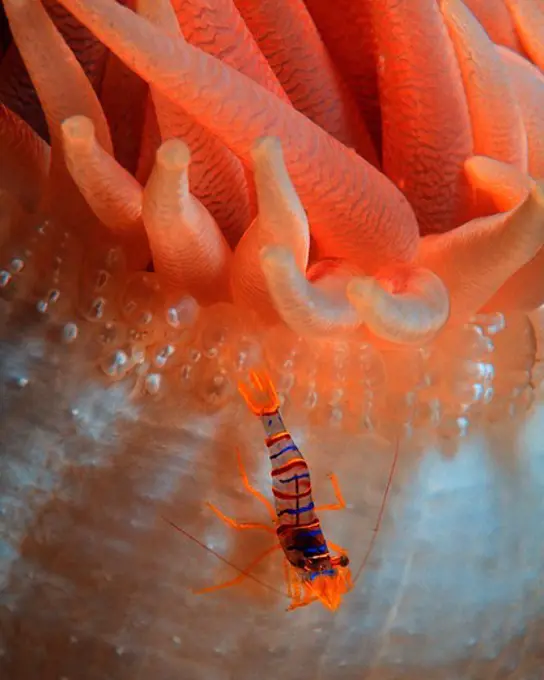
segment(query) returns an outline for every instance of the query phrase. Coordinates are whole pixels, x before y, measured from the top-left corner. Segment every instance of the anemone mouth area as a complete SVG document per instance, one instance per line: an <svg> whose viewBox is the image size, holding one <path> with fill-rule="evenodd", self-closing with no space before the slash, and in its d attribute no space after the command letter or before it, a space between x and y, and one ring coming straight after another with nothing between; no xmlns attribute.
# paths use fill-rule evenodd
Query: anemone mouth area
<svg viewBox="0 0 544 680"><path fill-rule="evenodd" d="M303 339L275 326L266 328L228 302L201 307L190 296L172 296L152 272L127 274L120 250L107 246L82 255L68 234L47 236L47 224L29 237L35 245L7 251L12 259L3 259L1 377L3 394L2 473L1 623L4 677L123 677L127 674L222 678L226 669L238 677L276 677L278 653L285 662L286 678L300 679L300 662L312 672L358 679L362 670L387 678L500 676L512 668L526 678L541 670L542 606L538 577L544 560L537 517L542 516L544 481L539 314L479 315L460 327L445 331L425 347L377 346L361 341ZM253 483L266 494L269 475L258 424L244 409L236 391L236 380L258 364L267 364L279 391L286 422L311 463L317 498L326 504L332 497L326 474L338 475L348 509L322 516L327 535L347 550L355 574L371 541L397 444L401 451L382 525L366 569L335 615L310 607L288 614L280 559L269 559L256 572L257 581L199 597L191 591L231 578L237 573L161 519L168 518L241 569L268 546L268 536L232 530L206 509L208 499L243 521L264 521L261 509L245 491L236 468L235 448L240 447ZM44 267L51 256L58 266ZM42 251L39 239L50 238Z"/></svg>

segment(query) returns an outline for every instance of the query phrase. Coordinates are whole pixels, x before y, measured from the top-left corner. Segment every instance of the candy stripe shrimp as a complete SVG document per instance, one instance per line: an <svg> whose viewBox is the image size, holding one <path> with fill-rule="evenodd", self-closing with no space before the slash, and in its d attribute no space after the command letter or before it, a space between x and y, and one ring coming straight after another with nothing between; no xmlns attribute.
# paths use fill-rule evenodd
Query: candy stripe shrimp
<svg viewBox="0 0 544 680"><path fill-rule="evenodd" d="M331 610L337 609L341 603L341 598L354 587L364 570L373 550L381 526L399 455L400 437L396 443L392 463L373 533L362 561L353 580L349 568L349 561L346 551L330 541L325 540L317 513L321 511L344 509L345 505L336 476L330 475L337 503L315 507L311 491L311 480L308 465L285 427L279 409L279 401L271 380L266 373L252 371L249 384L239 382L238 389L252 411L260 418L266 433L265 441L270 459L274 505L259 491L250 484L240 453L237 450L239 471L245 488L265 506L272 521L272 526L261 523L239 522L227 516L211 503L206 503L222 521L236 529L259 529L277 536L278 542L261 553L244 569L231 562L181 527L164 517L166 522L182 534L238 572L238 576L223 583L194 591L198 594L207 593L237 585L247 578L282 596L286 594L255 577L252 572L260 563L277 550L283 550L287 595L291 602L288 611L318 601ZM333 557L329 550L329 546L337 552Z"/></svg>
<svg viewBox="0 0 544 680"><path fill-rule="evenodd" d="M318 601L331 610L337 609L341 603L341 597L353 587L349 566L349 558L344 549L325 539L317 512L325 510L339 510L346 507L336 476L330 475L337 503L318 507L314 505L309 467L285 426L280 411L279 401L272 382L266 373L251 371L250 384L239 383L238 390L253 413L260 418L266 434L265 442L271 466L272 491L274 499L274 506L250 484L239 452L238 463L244 486L266 506L276 528L256 523L240 523L228 517L212 504L207 505L229 526L239 529L261 529L277 535L279 543L267 550L253 561L249 567L236 578L224 583L203 589L197 592L210 592L235 585L242 581L255 566L277 549L282 549L285 557L285 574L288 596L291 600L290 610ZM336 555L331 554L329 546L336 551Z"/></svg>

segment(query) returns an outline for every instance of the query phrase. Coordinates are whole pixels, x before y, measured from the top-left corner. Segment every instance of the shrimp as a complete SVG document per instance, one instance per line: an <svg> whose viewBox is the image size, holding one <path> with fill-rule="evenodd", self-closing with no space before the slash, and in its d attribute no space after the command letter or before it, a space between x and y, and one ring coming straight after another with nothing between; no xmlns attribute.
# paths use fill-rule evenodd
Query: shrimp
<svg viewBox="0 0 544 680"><path fill-rule="evenodd" d="M291 602L289 611L317 601L333 612L340 606L343 596L352 589L370 554L383 512L396 461L396 453L372 542L355 579L352 579L347 552L339 546L326 540L317 513L326 510L339 510L346 507L337 478L332 473L330 477L337 503L316 507L314 503L309 467L285 426L280 411L278 396L267 373L251 371L250 384L239 382L238 390L253 413L260 418L266 434L265 443L269 454L274 505L260 492L251 486L238 450L238 466L245 488L266 506L274 526L257 523L241 523L227 516L213 504L207 503L211 510L228 525L237 529L260 529L276 535L279 541L260 555L234 579L195 592L207 593L236 585L243 581L258 564L278 549L283 550L287 594ZM329 546L337 553L331 554Z"/></svg>

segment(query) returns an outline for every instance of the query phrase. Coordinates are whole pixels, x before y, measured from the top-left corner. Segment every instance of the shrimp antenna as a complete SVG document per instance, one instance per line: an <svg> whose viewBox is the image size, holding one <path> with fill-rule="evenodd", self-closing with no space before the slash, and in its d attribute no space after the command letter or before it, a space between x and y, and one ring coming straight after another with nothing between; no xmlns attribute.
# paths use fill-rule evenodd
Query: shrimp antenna
<svg viewBox="0 0 544 680"><path fill-rule="evenodd" d="M164 516L161 516L163 520L179 532L208 552L212 554L224 563L248 578L274 593L286 597L285 593L262 581L249 572L239 567L201 541L187 531Z"/></svg>
<svg viewBox="0 0 544 680"><path fill-rule="evenodd" d="M395 472L398 460L400 445L400 434L397 437L394 455L382 501L375 526L373 530L372 536L362 562L353 580L353 585L355 585L366 565L372 553L381 525L391 487Z"/></svg>

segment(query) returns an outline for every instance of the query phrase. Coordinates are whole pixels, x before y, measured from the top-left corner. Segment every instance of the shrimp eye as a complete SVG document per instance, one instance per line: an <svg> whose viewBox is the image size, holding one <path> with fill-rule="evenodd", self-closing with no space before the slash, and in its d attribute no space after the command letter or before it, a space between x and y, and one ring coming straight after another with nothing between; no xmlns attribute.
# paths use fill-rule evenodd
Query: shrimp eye
<svg viewBox="0 0 544 680"><path fill-rule="evenodd" d="M297 562L297 564L296 566L301 569L304 569L306 566L306 561L304 558L300 558Z"/></svg>
<svg viewBox="0 0 544 680"><path fill-rule="evenodd" d="M349 564L349 559L347 555L341 555L338 560L338 564L343 567L347 567Z"/></svg>

